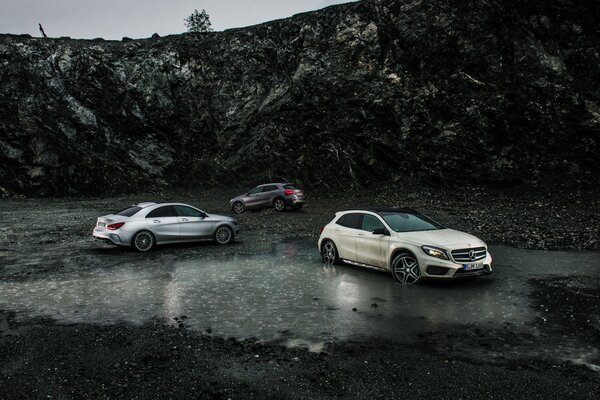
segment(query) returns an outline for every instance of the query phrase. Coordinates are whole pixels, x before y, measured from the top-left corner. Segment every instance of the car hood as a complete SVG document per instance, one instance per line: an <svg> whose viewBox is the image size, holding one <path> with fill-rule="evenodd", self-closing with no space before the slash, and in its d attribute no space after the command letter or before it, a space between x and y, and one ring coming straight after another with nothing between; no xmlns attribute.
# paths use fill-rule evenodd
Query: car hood
<svg viewBox="0 0 600 400"><path fill-rule="evenodd" d="M477 247L485 246L485 243L480 239L468 233L446 228L445 229L411 232L403 232L397 233L402 240L417 245L429 245L442 247L451 249Z"/></svg>

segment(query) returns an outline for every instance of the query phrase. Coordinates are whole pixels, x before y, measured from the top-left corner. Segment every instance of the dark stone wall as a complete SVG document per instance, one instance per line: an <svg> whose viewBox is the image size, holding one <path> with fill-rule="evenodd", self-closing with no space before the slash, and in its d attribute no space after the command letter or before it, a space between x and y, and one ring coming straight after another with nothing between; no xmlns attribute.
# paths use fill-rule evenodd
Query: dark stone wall
<svg viewBox="0 0 600 400"><path fill-rule="evenodd" d="M426 1L380 0L337 6L253 27L205 34L187 34L125 42L58 39L40 39L0 34L0 192L34 195L114 193L176 184L186 186L251 183L283 177L315 187L340 187L416 183L516 185L521 182L598 182L600 126L600 14L594 3L558 0L524 2L434 0Z"/></svg>

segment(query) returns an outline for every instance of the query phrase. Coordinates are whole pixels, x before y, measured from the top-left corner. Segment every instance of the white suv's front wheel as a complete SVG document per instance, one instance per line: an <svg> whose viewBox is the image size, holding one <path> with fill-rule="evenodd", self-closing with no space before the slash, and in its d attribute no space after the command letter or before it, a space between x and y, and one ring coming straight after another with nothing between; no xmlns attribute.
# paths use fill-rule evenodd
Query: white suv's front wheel
<svg viewBox="0 0 600 400"><path fill-rule="evenodd" d="M408 285L417 284L421 279L420 268L417 260L411 253L401 253L396 255L392 262L392 267L391 269L393 277L399 282Z"/></svg>

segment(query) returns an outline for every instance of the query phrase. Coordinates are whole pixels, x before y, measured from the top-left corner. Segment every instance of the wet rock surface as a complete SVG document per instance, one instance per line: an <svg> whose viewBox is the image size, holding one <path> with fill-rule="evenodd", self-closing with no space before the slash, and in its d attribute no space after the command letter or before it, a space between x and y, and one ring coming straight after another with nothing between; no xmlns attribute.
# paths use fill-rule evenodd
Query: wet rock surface
<svg viewBox="0 0 600 400"><path fill-rule="evenodd" d="M148 187L253 181L282 176L316 187L331 188L433 182L448 185L470 181L509 186L524 182L566 183L576 185L598 182L599 82L598 10L593 3L558 0L529 2L517 5L508 1L457 2L444 0L421 2L374 0L335 7L253 27L203 34L189 34L130 41L43 39L1 34L0 40L0 193L57 194L135 192Z"/></svg>

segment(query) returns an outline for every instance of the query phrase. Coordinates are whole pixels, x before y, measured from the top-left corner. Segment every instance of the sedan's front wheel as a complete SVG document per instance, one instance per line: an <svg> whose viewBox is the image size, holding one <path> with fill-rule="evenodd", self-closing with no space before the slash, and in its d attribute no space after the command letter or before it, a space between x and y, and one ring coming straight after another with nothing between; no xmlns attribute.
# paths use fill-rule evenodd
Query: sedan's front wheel
<svg viewBox="0 0 600 400"><path fill-rule="evenodd" d="M219 244L224 245L229 243L233 238L233 231L230 227L226 226L222 226L218 228L217 229L215 233L215 241Z"/></svg>
<svg viewBox="0 0 600 400"><path fill-rule="evenodd" d="M154 246L155 242L154 236L151 232L147 231L140 231L133 236L132 241L132 245L137 251L144 252L149 251Z"/></svg>
<svg viewBox="0 0 600 400"><path fill-rule="evenodd" d="M401 253L396 256L392 262L392 275L398 282L409 285L418 283L421 279L420 268L416 259L411 253Z"/></svg>

